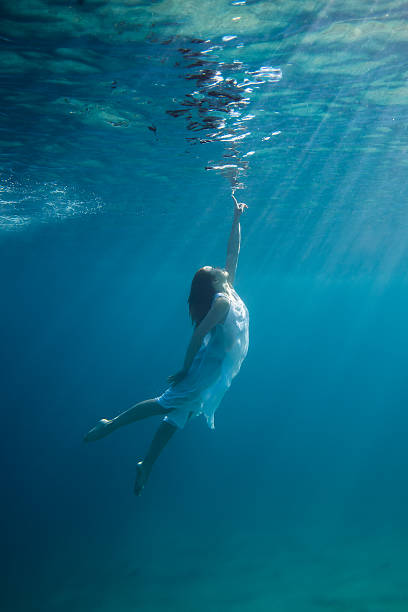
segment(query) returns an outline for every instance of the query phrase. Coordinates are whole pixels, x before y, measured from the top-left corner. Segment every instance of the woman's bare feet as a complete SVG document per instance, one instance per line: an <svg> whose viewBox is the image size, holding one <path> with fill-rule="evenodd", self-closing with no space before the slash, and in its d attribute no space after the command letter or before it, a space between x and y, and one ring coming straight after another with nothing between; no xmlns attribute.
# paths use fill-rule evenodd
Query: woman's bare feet
<svg viewBox="0 0 408 612"><path fill-rule="evenodd" d="M85 435L84 440L85 442L89 442L98 440L106 436L111 433L113 429L111 425L113 421L106 419L101 419L95 427L93 428Z"/></svg>
<svg viewBox="0 0 408 612"><path fill-rule="evenodd" d="M143 465L143 461L141 461L137 463L136 472L136 477L134 487L134 491L135 495L140 496L147 480L148 476L147 472Z"/></svg>

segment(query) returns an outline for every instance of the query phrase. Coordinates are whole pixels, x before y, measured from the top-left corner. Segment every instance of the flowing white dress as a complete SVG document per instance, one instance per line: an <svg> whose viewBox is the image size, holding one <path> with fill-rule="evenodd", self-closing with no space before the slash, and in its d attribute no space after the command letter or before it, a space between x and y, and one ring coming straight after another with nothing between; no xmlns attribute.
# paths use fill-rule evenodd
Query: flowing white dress
<svg viewBox="0 0 408 612"><path fill-rule="evenodd" d="M209 427L214 429L214 414L233 379L239 371L242 363L247 354L249 342L249 316L248 311L244 303L235 291L231 288L227 294L218 293L214 296L213 301L222 296L229 300L230 306L224 322L217 325L205 336L201 345L185 378L179 383L168 388L157 400L164 407L171 410L164 420L182 429L189 418L203 414Z"/></svg>

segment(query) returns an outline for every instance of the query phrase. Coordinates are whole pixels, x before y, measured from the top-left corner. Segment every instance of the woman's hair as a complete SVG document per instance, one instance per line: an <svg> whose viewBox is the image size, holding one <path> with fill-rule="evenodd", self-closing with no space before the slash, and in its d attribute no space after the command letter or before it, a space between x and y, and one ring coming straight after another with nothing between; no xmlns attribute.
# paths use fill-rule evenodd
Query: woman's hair
<svg viewBox="0 0 408 612"><path fill-rule="evenodd" d="M188 300L190 317L191 317L193 324L198 325L206 315L210 309L214 295L216 294L215 281L215 276L211 268L201 268L195 274L192 281L190 293Z"/></svg>

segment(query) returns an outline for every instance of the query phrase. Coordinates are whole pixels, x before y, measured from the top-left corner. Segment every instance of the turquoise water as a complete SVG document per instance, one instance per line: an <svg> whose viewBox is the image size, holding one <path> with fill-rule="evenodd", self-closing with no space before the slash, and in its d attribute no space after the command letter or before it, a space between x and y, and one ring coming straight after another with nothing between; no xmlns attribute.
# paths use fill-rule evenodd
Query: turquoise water
<svg viewBox="0 0 408 612"><path fill-rule="evenodd" d="M2 609L12 612L130 611L349 612L407 612L407 398L406 367L408 287L407 130L406 6L402 1L185 1L2 2L0 26L0 61L3 85L0 100L0 253L2 265L2 422L3 506ZM110 417L166 388L166 377L180 368L191 331L186 304L191 278L200 265L223 265L231 217L231 184L249 207L242 221L243 241L236 286L251 315L250 349L246 361L217 412L214 433L198 418L170 441L140 499L132 495L136 462L144 456L158 419L145 420L93 445L83 445L82 436L100 417Z"/></svg>

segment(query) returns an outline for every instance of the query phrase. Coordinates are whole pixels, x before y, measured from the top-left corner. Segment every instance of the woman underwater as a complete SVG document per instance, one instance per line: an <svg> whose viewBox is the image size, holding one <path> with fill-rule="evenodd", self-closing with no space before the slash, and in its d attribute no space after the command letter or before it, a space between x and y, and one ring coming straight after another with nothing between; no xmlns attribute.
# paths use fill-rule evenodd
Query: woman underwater
<svg viewBox="0 0 408 612"><path fill-rule="evenodd" d="M188 300L190 316L195 327L187 349L182 370L167 379L172 384L161 396L140 402L111 420L103 419L84 437L86 442L95 441L104 437L123 426L154 415L165 415L154 437L144 460L138 463L134 492L139 496L149 477L153 465L166 445L177 429L182 429L190 418L203 414L210 428L214 428L214 414L233 378L239 371L248 349L248 338L249 316L245 305L233 288L240 247L240 217L247 206L243 203L238 203L233 194L234 204L234 217L228 244L225 269L206 266L197 271L193 279Z"/></svg>

